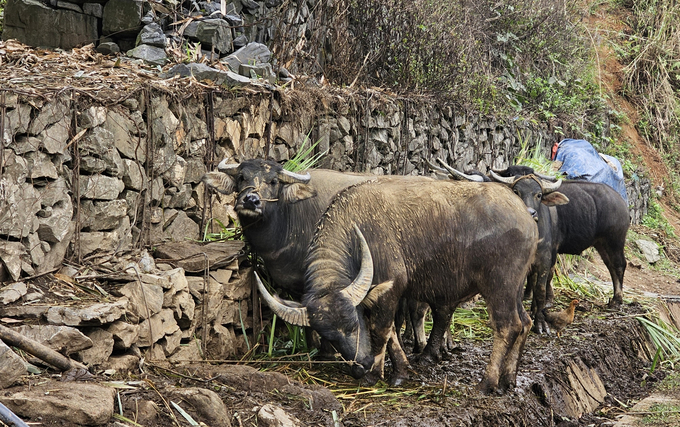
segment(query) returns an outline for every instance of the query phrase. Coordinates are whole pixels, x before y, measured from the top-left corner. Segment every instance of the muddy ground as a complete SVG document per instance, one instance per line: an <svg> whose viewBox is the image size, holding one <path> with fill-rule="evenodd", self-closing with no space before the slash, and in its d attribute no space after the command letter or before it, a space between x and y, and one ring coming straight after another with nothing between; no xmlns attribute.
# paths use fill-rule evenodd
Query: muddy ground
<svg viewBox="0 0 680 427"><path fill-rule="evenodd" d="M167 404L179 400L177 390L200 388L217 392L227 408L226 419L214 420L198 407L184 402L183 406L190 415L208 425L257 426L267 425L257 413L266 404L276 405L299 420L300 425L329 426L572 426L610 426L638 401L651 393L668 372L665 366L649 372L654 352L636 318L653 308L652 299L641 297L652 286L663 295L674 294L677 284L675 277L645 266L635 257L629 264L625 282L626 298L624 306L618 311L607 311L604 298L593 298L565 288L557 289L556 306L563 306L573 297L581 299L574 323L564 330L561 337L530 334L522 360L516 389L504 395L483 396L473 389L481 378L490 354L491 339L459 338L445 360L435 366L421 366L414 362L410 382L401 387L391 388L384 384L367 387L345 374L342 367L331 363L277 363L263 361L240 364L226 363L144 364L139 371L122 376L97 375L89 381L107 385L116 380L121 403L116 402L115 412L122 412L127 419L147 427L191 425ZM42 387L48 393L69 386L58 374L48 372L30 378L25 385L2 391L7 394ZM611 285L598 281L607 279L606 271L596 255L578 263L579 277L587 278L593 283L610 287L602 291L611 293ZM72 425L62 420L35 419L36 425ZM134 425L131 421L111 419L109 426Z"/></svg>

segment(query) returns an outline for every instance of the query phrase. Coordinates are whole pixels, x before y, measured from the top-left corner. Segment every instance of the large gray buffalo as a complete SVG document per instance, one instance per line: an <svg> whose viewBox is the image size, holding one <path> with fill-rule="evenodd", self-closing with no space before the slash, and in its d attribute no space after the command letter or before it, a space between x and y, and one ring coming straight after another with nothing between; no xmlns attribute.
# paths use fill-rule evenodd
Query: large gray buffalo
<svg viewBox="0 0 680 427"><path fill-rule="evenodd" d="M494 335L492 354L479 389L485 392L513 387L522 350L532 322L522 306L523 283L536 250L538 235L536 224L522 202L505 186L462 182L430 181L426 184L386 178L353 186L338 194L321 219L309 250L302 303L281 300L270 295L258 279L261 293L276 314L290 323L313 327L323 337L332 342L351 366L351 372L357 379L369 373L371 380L382 376L385 348L394 333L394 321L399 299L405 297L429 303L433 311L433 329L425 351L437 352L456 305L480 293L486 302ZM407 358L399 346L392 356L393 367L392 384L407 378Z"/></svg>

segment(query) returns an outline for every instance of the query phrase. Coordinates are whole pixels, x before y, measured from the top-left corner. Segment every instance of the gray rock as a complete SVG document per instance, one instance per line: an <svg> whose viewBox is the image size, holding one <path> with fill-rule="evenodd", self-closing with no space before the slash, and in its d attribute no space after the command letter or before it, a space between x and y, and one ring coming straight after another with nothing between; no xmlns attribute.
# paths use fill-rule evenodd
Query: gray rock
<svg viewBox="0 0 680 427"><path fill-rule="evenodd" d="M174 361L183 361L202 360L203 358L201 350L201 345L200 340L196 339L195 337L191 337L191 340L186 344L181 344L177 352L176 352L167 360Z"/></svg>
<svg viewBox="0 0 680 427"><path fill-rule="evenodd" d="M120 52L120 47L114 42L102 42L97 46L96 51L105 55L112 55Z"/></svg>
<svg viewBox="0 0 680 427"><path fill-rule="evenodd" d="M95 328L87 333L88 338L90 338L93 344L92 346L79 352L80 359L86 366L97 366L106 362L113 352L114 340L113 335L107 330L99 328Z"/></svg>
<svg viewBox="0 0 680 427"><path fill-rule="evenodd" d="M97 23L96 17L63 9L53 9L46 6L41 2L36 0L9 0L6 5L4 11L4 19L2 36L3 40L15 39L32 46L57 47L65 49L70 49L77 46L92 43L98 38Z"/></svg>
<svg viewBox="0 0 680 427"><path fill-rule="evenodd" d="M192 157L187 159L187 166L185 175L184 179L184 183L197 184L201 181L202 176L207 172L207 168L202 158L196 158Z"/></svg>
<svg viewBox="0 0 680 427"><path fill-rule="evenodd" d="M115 34L118 37L135 37L142 27L142 2L131 0L109 0L104 7L102 19L102 31L103 35L111 35Z"/></svg>
<svg viewBox="0 0 680 427"><path fill-rule="evenodd" d="M6 286L0 289L0 305L5 305L16 301L26 295L27 291L27 285L23 282L17 282Z"/></svg>
<svg viewBox="0 0 680 427"><path fill-rule="evenodd" d="M247 45L248 43L248 39L245 35L241 34L234 38L233 42L232 43L235 49L239 49Z"/></svg>
<svg viewBox="0 0 680 427"><path fill-rule="evenodd" d="M166 334L164 338L159 341L159 344L163 350L165 357L169 357L179 350L182 337L182 332L178 326L178 329L171 334Z"/></svg>
<svg viewBox="0 0 680 427"><path fill-rule="evenodd" d="M67 233L62 240L56 243L51 243L43 242L43 247L47 244L47 249L44 248L45 256L43 261L38 268L37 273L41 274L51 270L62 264L66 252L69 247L72 238L75 232L75 222L71 221L68 228Z"/></svg>
<svg viewBox="0 0 680 427"><path fill-rule="evenodd" d="M240 64L268 63L271 58L271 52L266 45L260 43L252 42L232 53L220 61L229 66L231 70L235 71L239 70Z"/></svg>
<svg viewBox="0 0 680 427"><path fill-rule="evenodd" d="M167 56L164 49L162 48L145 44L143 44L138 46L133 49L127 51L126 55L130 57L140 59L153 65L158 65L163 66L168 60Z"/></svg>
<svg viewBox="0 0 680 427"><path fill-rule="evenodd" d="M82 7L83 11L86 15L90 15L94 16L98 18L102 18L103 16L103 5L98 3L84 3Z"/></svg>
<svg viewBox="0 0 680 427"><path fill-rule="evenodd" d="M108 327L108 331L112 334L114 341L114 349L119 350L126 350L132 346L137 341L138 335L138 325L133 325L129 323L121 321L115 321Z"/></svg>
<svg viewBox="0 0 680 427"><path fill-rule="evenodd" d="M129 217L125 216L121 221L120 226L115 230L108 232L97 231L95 232L80 232L80 247L81 255L85 256L98 250L104 252L113 252L129 250L132 242L132 237Z"/></svg>
<svg viewBox="0 0 680 427"><path fill-rule="evenodd" d="M260 425L264 427L299 427L303 426L303 423L293 415L287 412L281 407L270 404L264 404L257 413L258 422L258 426Z"/></svg>
<svg viewBox="0 0 680 427"><path fill-rule="evenodd" d="M43 246L37 233L30 233L28 236L28 244L27 249L30 253L32 264L35 266L39 266L44 263L45 255L45 251L43 250ZM43 242L47 245L47 248L49 248L49 244L47 242Z"/></svg>
<svg viewBox="0 0 680 427"><path fill-rule="evenodd" d="M80 326L86 326L90 325L97 326L113 322L121 318L127 310L128 302L125 298L111 303L97 303L89 305L69 306L55 306L48 309L46 314L46 318L49 323L55 325Z"/></svg>
<svg viewBox="0 0 680 427"><path fill-rule="evenodd" d="M57 0L56 4L57 8L69 10L79 13L83 13L83 11L81 7L76 4L60 0Z"/></svg>
<svg viewBox="0 0 680 427"><path fill-rule="evenodd" d="M26 373L26 368L22 358L12 351L13 350L0 339L0 389L4 389L13 385L18 382L21 377Z"/></svg>
<svg viewBox="0 0 680 427"><path fill-rule="evenodd" d="M212 46L214 50L222 54L225 54L232 51L232 41L233 41L231 29L228 23L221 19L207 19L199 22L198 23L195 36L202 44Z"/></svg>
<svg viewBox="0 0 680 427"><path fill-rule="evenodd" d="M68 197L68 193L56 194L62 198L49 207L51 213L46 217L42 217L37 220L38 224L37 233L41 240L51 243L56 243L64 241L69 236L73 221L73 206L70 197ZM60 188L56 184L53 188ZM43 190L41 194L46 193ZM64 182L62 181L54 181L57 182Z"/></svg>
<svg viewBox="0 0 680 427"><path fill-rule="evenodd" d="M128 307L129 312L135 316L137 316L131 320L136 321L139 319L146 319L160 312L163 306L163 290L161 286L153 284L134 282L127 284L118 290L120 294L126 296L129 302Z"/></svg>
<svg viewBox="0 0 680 427"><path fill-rule="evenodd" d="M26 133L30 124L31 116L31 109L30 105L24 104L20 104L15 108L8 111L6 116L5 129L9 137L5 139L9 142L13 139L10 137L18 133Z"/></svg>
<svg viewBox="0 0 680 427"><path fill-rule="evenodd" d="M264 64L254 64L256 65L240 64L239 67L239 72L241 75L255 79L261 78L268 81L272 84L276 82L276 76L272 68L271 64L266 63Z"/></svg>
<svg viewBox="0 0 680 427"><path fill-rule="evenodd" d="M652 264L657 262L662 259L659 251L658 245L654 241L645 239L638 239L634 241L644 256L648 263Z"/></svg>
<svg viewBox="0 0 680 427"><path fill-rule="evenodd" d="M144 26L142 30L139 34L137 38L137 44L140 45L144 44L157 47L164 48L167 42L167 39L160 25L156 23L151 23Z"/></svg>
<svg viewBox="0 0 680 427"><path fill-rule="evenodd" d="M92 383L74 381L68 382L68 387L64 387L64 383L57 381L48 381L33 386L29 389L2 394L0 401L18 416L33 419L57 420L62 423L80 425L104 425L110 422L113 415L115 388L103 386Z"/></svg>
<svg viewBox="0 0 680 427"><path fill-rule="evenodd" d="M103 127L113 134L114 145L119 151L121 155L129 159L136 159L143 163L146 161L146 142L144 138L137 137L139 128L146 126L139 116L139 121L135 120L136 115L128 113L123 113L114 109L110 109Z"/></svg>
<svg viewBox="0 0 680 427"><path fill-rule="evenodd" d="M19 135L15 140L15 141L7 145L18 155L22 155L30 152L34 152L39 150L42 142L39 138L23 135Z"/></svg>
<svg viewBox="0 0 680 427"><path fill-rule="evenodd" d="M125 187L130 189L139 191L146 187L146 179L147 181L146 172L142 164L133 160L127 159L123 159L123 163L125 164L125 171L123 174L123 182L125 183Z"/></svg>
<svg viewBox="0 0 680 427"><path fill-rule="evenodd" d="M93 343L92 339L85 335L77 329L69 326L45 325L23 325L12 329L24 336L47 346L54 350L66 355L69 355L88 348L92 347Z"/></svg>
<svg viewBox="0 0 680 427"><path fill-rule="evenodd" d="M69 99L64 97L59 97L48 102L40 109L36 118L32 121L28 131L29 134L38 135L49 126L62 120L71 118L71 103Z"/></svg>
<svg viewBox="0 0 680 427"><path fill-rule="evenodd" d="M26 249L20 242L0 241L0 259L13 280L16 281L21 277L21 273L24 266L24 259L29 259Z"/></svg>
<svg viewBox="0 0 680 427"><path fill-rule="evenodd" d="M117 373L137 372L139 364L140 357L132 354L124 354L126 355L115 356L111 356L106 362L101 365L101 369L109 371L111 370ZM136 421L140 421L138 416Z"/></svg>
<svg viewBox="0 0 680 427"><path fill-rule="evenodd" d="M172 310L168 309L163 309L162 311L143 321L139 326L139 335L137 343L138 347L148 347L157 342L166 335L171 335L180 329L174 318Z"/></svg>
<svg viewBox="0 0 680 427"><path fill-rule="evenodd" d="M124 190L125 186L122 180L98 174L97 175L79 176L81 197L85 198L103 200L112 200L117 199L120 193Z"/></svg>
<svg viewBox="0 0 680 427"><path fill-rule="evenodd" d="M100 106L91 106L79 115L78 125L82 128L86 128L90 129L99 126L104 123L107 117L107 108Z"/></svg>
<svg viewBox="0 0 680 427"><path fill-rule="evenodd" d="M39 138L46 152L50 154L61 154L65 152L67 143L69 139L70 121L70 117L66 117L47 127L44 131L40 133Z"/></svg>
<svg viewBox="0 0 680 427"><path fill-rule="evenodd" d="M122 199L110 200L112 201L83 200L81 204L80 220L81 220L82 229L88 231L96 231L111 230L117 228L120 224L122 218L126 216L128 207L126 201Z"/></svg>
<svg viewBox="0 0 680 427"><path fill-rule="evenodd" d="M38 180L43 178L56 179L58 178L58 173L56 168L50 157L46 154L38 151L26 153L25 158L27 161L29 172L29 179Z"/></svg>
<svg viewBox="0 0 680 427"><path fill-rule="evenodd" d="M179 401L187 402L189 406L195 410L198 416L198 419L205 422L209 425L215 427L231 427L230 417L225 404L217 393L211 390L200 388L191 387L187 388L168 390L173 398Z"/></svg>
<svg viewBox="0 0 680 427"><path fill-rule="evenodd" d="M184 211L180 211L176 217L164 232L174 241L195 240L199 238L199 232L200 232L198 224L188 217Z"/></svg>

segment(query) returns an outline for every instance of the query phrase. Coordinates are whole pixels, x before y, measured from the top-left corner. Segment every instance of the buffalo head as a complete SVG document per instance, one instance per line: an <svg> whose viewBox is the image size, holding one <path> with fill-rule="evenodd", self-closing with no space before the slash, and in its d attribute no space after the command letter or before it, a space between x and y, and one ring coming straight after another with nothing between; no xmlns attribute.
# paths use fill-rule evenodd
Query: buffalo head
<svg viewBox="0 0 680 427"><path fill-rule="evenodd" d="M276 162L257 159L246 161L240 164L236 163L228 163L226 158L218 165L218 172L209 172L203 178L204 183L210 187L224 194L229 194L235 191L238 193L234 208L240 218L258 219L262 217L268 203L294 203L315 196L315 189L309 185L310 175L294 173L286 170Z"/></svg>
<svg viewBox="0 0 680 427"><path fill-rule="evenodd" d="M275 314L287 322L299 326L311 326L325 339L331 342L351 366L350 371L355 378L360 378L373 368L376 359L372 352L369 332L363 311L365 307L371 308L379 296L391 289L392 281L383 283L371 288L373 277L373 261L368 244L356 224L354 228L361 251L361 263L358 274L348 286L337 288L328 283L320 283L308 290L303 297L304 305L298 302L281 300L278 296L271 295L256 274L256 280L262 297Z"/></svg>
<svg viewBox="0 0 680 427"><path fill-rule="evenodd" d="M503 177L492 170L490 173L492 180L503 183L512 189L514 193L520 197L533 217L537 219L541 204L548 206L555 206L568 203L569 199L563 194L557 191L563 181L547 182L533 174L507 177Z"/></svg>

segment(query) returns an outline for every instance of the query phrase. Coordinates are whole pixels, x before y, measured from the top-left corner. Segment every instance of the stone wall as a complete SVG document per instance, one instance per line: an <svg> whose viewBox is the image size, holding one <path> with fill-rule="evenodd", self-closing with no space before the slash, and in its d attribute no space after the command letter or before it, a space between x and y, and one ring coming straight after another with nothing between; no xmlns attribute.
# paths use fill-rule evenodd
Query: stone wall
<svg viewBox="0 0 680 427"><path fill-rule="evenodd" d="M212 217L227 225L234 216L227 197L213 195L207 211L201 175L226 156L239 160L268 155L280 162L292 157L306 140L318 141L317 151L328 151L320 166L338 170L390 174L425 174L423 159L442 158L461 170L507 167L522 148L538 145L546 156L555 136L517 121L507 125L490 118L470 117L448 106L437 106L425 101L392 99L373 92L319 95L300 90L271 92L264 90L247 95L216 91L183 98L149 88L128 94L119 104L105 106L76 93L34 97L10 91L2 93L0 105L4 120L0 124L3 137L0 215L0 257L4 262L3 281L52 270L59 265L66 254L79 260L96 252L122 251L170 240L179 241L199 239L204 226ZM628 185L632 219L637 223L646 211L649 181L638 179ZM295 102L300 98L329 104L325 110Z"/></svg>

